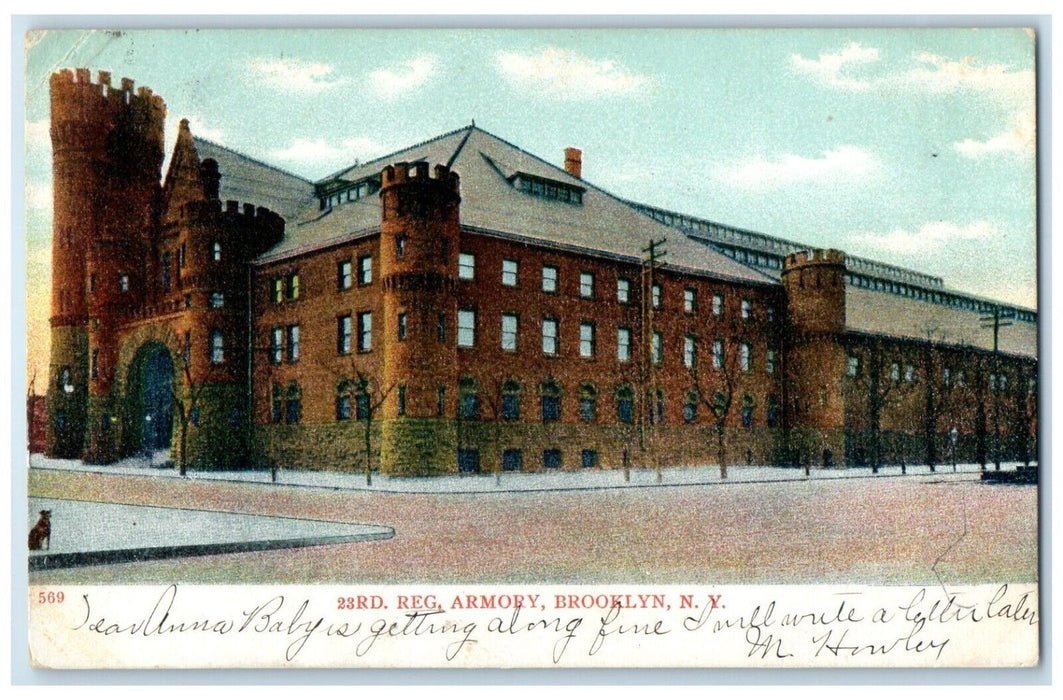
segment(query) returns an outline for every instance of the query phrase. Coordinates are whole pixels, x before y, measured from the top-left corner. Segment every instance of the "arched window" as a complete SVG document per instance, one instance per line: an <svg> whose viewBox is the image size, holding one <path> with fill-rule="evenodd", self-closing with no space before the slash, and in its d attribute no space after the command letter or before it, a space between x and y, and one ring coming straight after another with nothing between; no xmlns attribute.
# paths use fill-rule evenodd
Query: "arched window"
<svg viewBox="0 0 1063 700"><path fill-rule="evenodd" d="M545 381L540 385L541 405L541 416L543 422L551 422L560 420L561 405L560 404L562 391L560 385L552 378Z"/></svg>
<svg viewBox="0 0 1063 700"><path fill-rule="evenodd" d="M336 391L336 420L341 421L350 420L352 416L352 403L353 385L351 381L344 379L337 384Z"/></svg>
<svg viewBox="0 0 1063 700"><path fill-rule="evenodd" d="M285 419L287 424L294 424L299 422L301 418L301 398L302 392L298 382L292 381L288 386L286 393L286 406Z"/></svg>
<svg viewBox="0 0 1063 700"><path fill-rule="evenodd" d="M519 420L520 416L520 399L521 387L520 383L514 380L508 380L502 384L501 409L501 418L504 420Z"/></svg>
<svg viewBox="0 0 1063 700"><path fill-rule="evenodd" d="M283 404L284 390L280 384L274 383L271 389L271 421L274 423L281 423L283 416Z"/></svg>
<svg viewBox="0 0 1063 700"><path fill-rule="evenodd" d="M664 422L665 411L664 404L664 394L663 390L659 389L656 392L655 399L650 407L648 412L649 422L652 424Z"/></svg>
<svg viewBox="0 0 1063 700"><path fill-rule="evenodd" d="M620 422L626 424L632 424L634 416L634 392L632 387L629 383L624 383L619 386L616 391L617 409L617 417Z"/></svg>
<svg viewBox="0 0 1063 700"><path fill-rule="evenodd" d="M477 381L471 377L462 377L459 381L458 385L459 407L459 418L466 420L478 420L480 416L478 385Z"/></svg>
<svg viewBox="0 0 1063 700"><path fill-rule="evenodd" d="M753 424L754 400L748 393L742 396L741 405L741 419L743 427L752 428Z"/></svg>
<svg viewBox="0 0 1063 700"><path fill-rule="evenodd" d="M699 394L695 391L691 390L686 392L684 396L683 414L684 422L687 424L695 423L697 419L697 412L700 399Z"/></svg>
<svg viewBox="0 0 1063 700"><path fill-rule="evenodd" d="M68 367L63 367L59 374L59 388L65 393L70 394L74 392L74 387L71 369Z"/></svg>
<svg viewBox="0 0 1063 700"><path fill-rule="evenodd" d="M590 423L596 421L596 406L598 393L596 388L592 384L586 383L581 385L579 389L580 411L580 421Z"/></svg>

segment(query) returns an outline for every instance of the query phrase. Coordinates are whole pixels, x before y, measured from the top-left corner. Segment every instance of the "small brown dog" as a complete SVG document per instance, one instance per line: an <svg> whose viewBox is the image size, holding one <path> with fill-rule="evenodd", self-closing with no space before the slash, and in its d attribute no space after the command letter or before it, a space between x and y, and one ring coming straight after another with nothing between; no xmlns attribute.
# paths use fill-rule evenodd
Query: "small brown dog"
<svg viewBox="0 0 1063 700"><path fill-rule="evenodd" d="M42 549L42 544L44 549L50 549L50 535L51 531L50 522L50 510L41 510L39 519L35 526L30 530L28 544L30 550L38 550Z"/></svg>

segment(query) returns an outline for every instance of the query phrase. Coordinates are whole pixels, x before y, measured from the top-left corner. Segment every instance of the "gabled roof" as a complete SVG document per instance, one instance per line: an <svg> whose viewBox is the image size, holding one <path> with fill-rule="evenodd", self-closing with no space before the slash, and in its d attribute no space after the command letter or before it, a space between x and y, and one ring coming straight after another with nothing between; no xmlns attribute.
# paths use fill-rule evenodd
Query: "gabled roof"
<svg viewBox="0 0 1063 700"><path fill-rule="evenodd" d="M311 202L316 201L314 185L310 181L259 161L199 137L193 137L195 148L201 162L209 158L217 161L221 177L219 199L223 202L230 200L266 207L283 217L289 223Z"/></svg>
<svg viewBox="0 0 1063 700"><path fill-rule="evenodd" d="M461 177L461 225L466 228L626 259L641 259L648 241L665 239L665 266L734 281L762 284L778 284L769 276L737 262L640 213L621 200L547 162L473 125L375 160L348 168L324 179L323 184L340 180L353 183L377 175L388 163L421 161L448 164ZM378 197L372 196L352 202L344 202L323 213L315 201L286 230L285 239L262 257L263 262L318 248L379 227L381 211ZM581 205L532 195L517 187L515 180L522 175L562 184L583 193Z"/></svg>

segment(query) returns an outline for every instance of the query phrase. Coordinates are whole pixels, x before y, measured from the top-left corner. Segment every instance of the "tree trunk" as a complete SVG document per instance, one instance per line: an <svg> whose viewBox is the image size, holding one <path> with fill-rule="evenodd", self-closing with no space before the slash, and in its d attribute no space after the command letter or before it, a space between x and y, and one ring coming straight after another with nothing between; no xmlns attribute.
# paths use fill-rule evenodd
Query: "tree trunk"
<svg viewBox="0 0 1063 700"><path fill-rule="evenodd" d="M722 423L718 423L716 427L717 439L718 456L720 471L720 479L727 479L727 470L725 444L725 427Z"/></svg>
<svg viewBox="0 0 1063 700"><path fill-rule="evenodd" d="M371 478L371 417L367 414L365 422L365 467L366 485L370 487L372 483Z"/></svg>

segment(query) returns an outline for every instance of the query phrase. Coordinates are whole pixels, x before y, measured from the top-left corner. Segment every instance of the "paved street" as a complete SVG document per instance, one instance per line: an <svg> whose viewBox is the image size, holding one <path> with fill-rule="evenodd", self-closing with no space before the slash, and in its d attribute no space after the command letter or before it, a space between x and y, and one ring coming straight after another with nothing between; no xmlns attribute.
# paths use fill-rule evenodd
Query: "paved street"
<svg viewBox="0 0 1063 700"><path fill-rule="evenodd" d="M741 479L738 467L726 483L571 490L517 490L492 493L386 492L193 478L172 478L33 468L29 482L30 496L374 524L396 529L394 539L32 572L30 582L356 583L600 583L933 583L939 576L948 582L1035 581L1037 576L1037 488L1029 486L992 486L979 483L977 473L928 472L919 475L784 480ZM632 481L654 482L652 472L635 473Z"/></svg>

